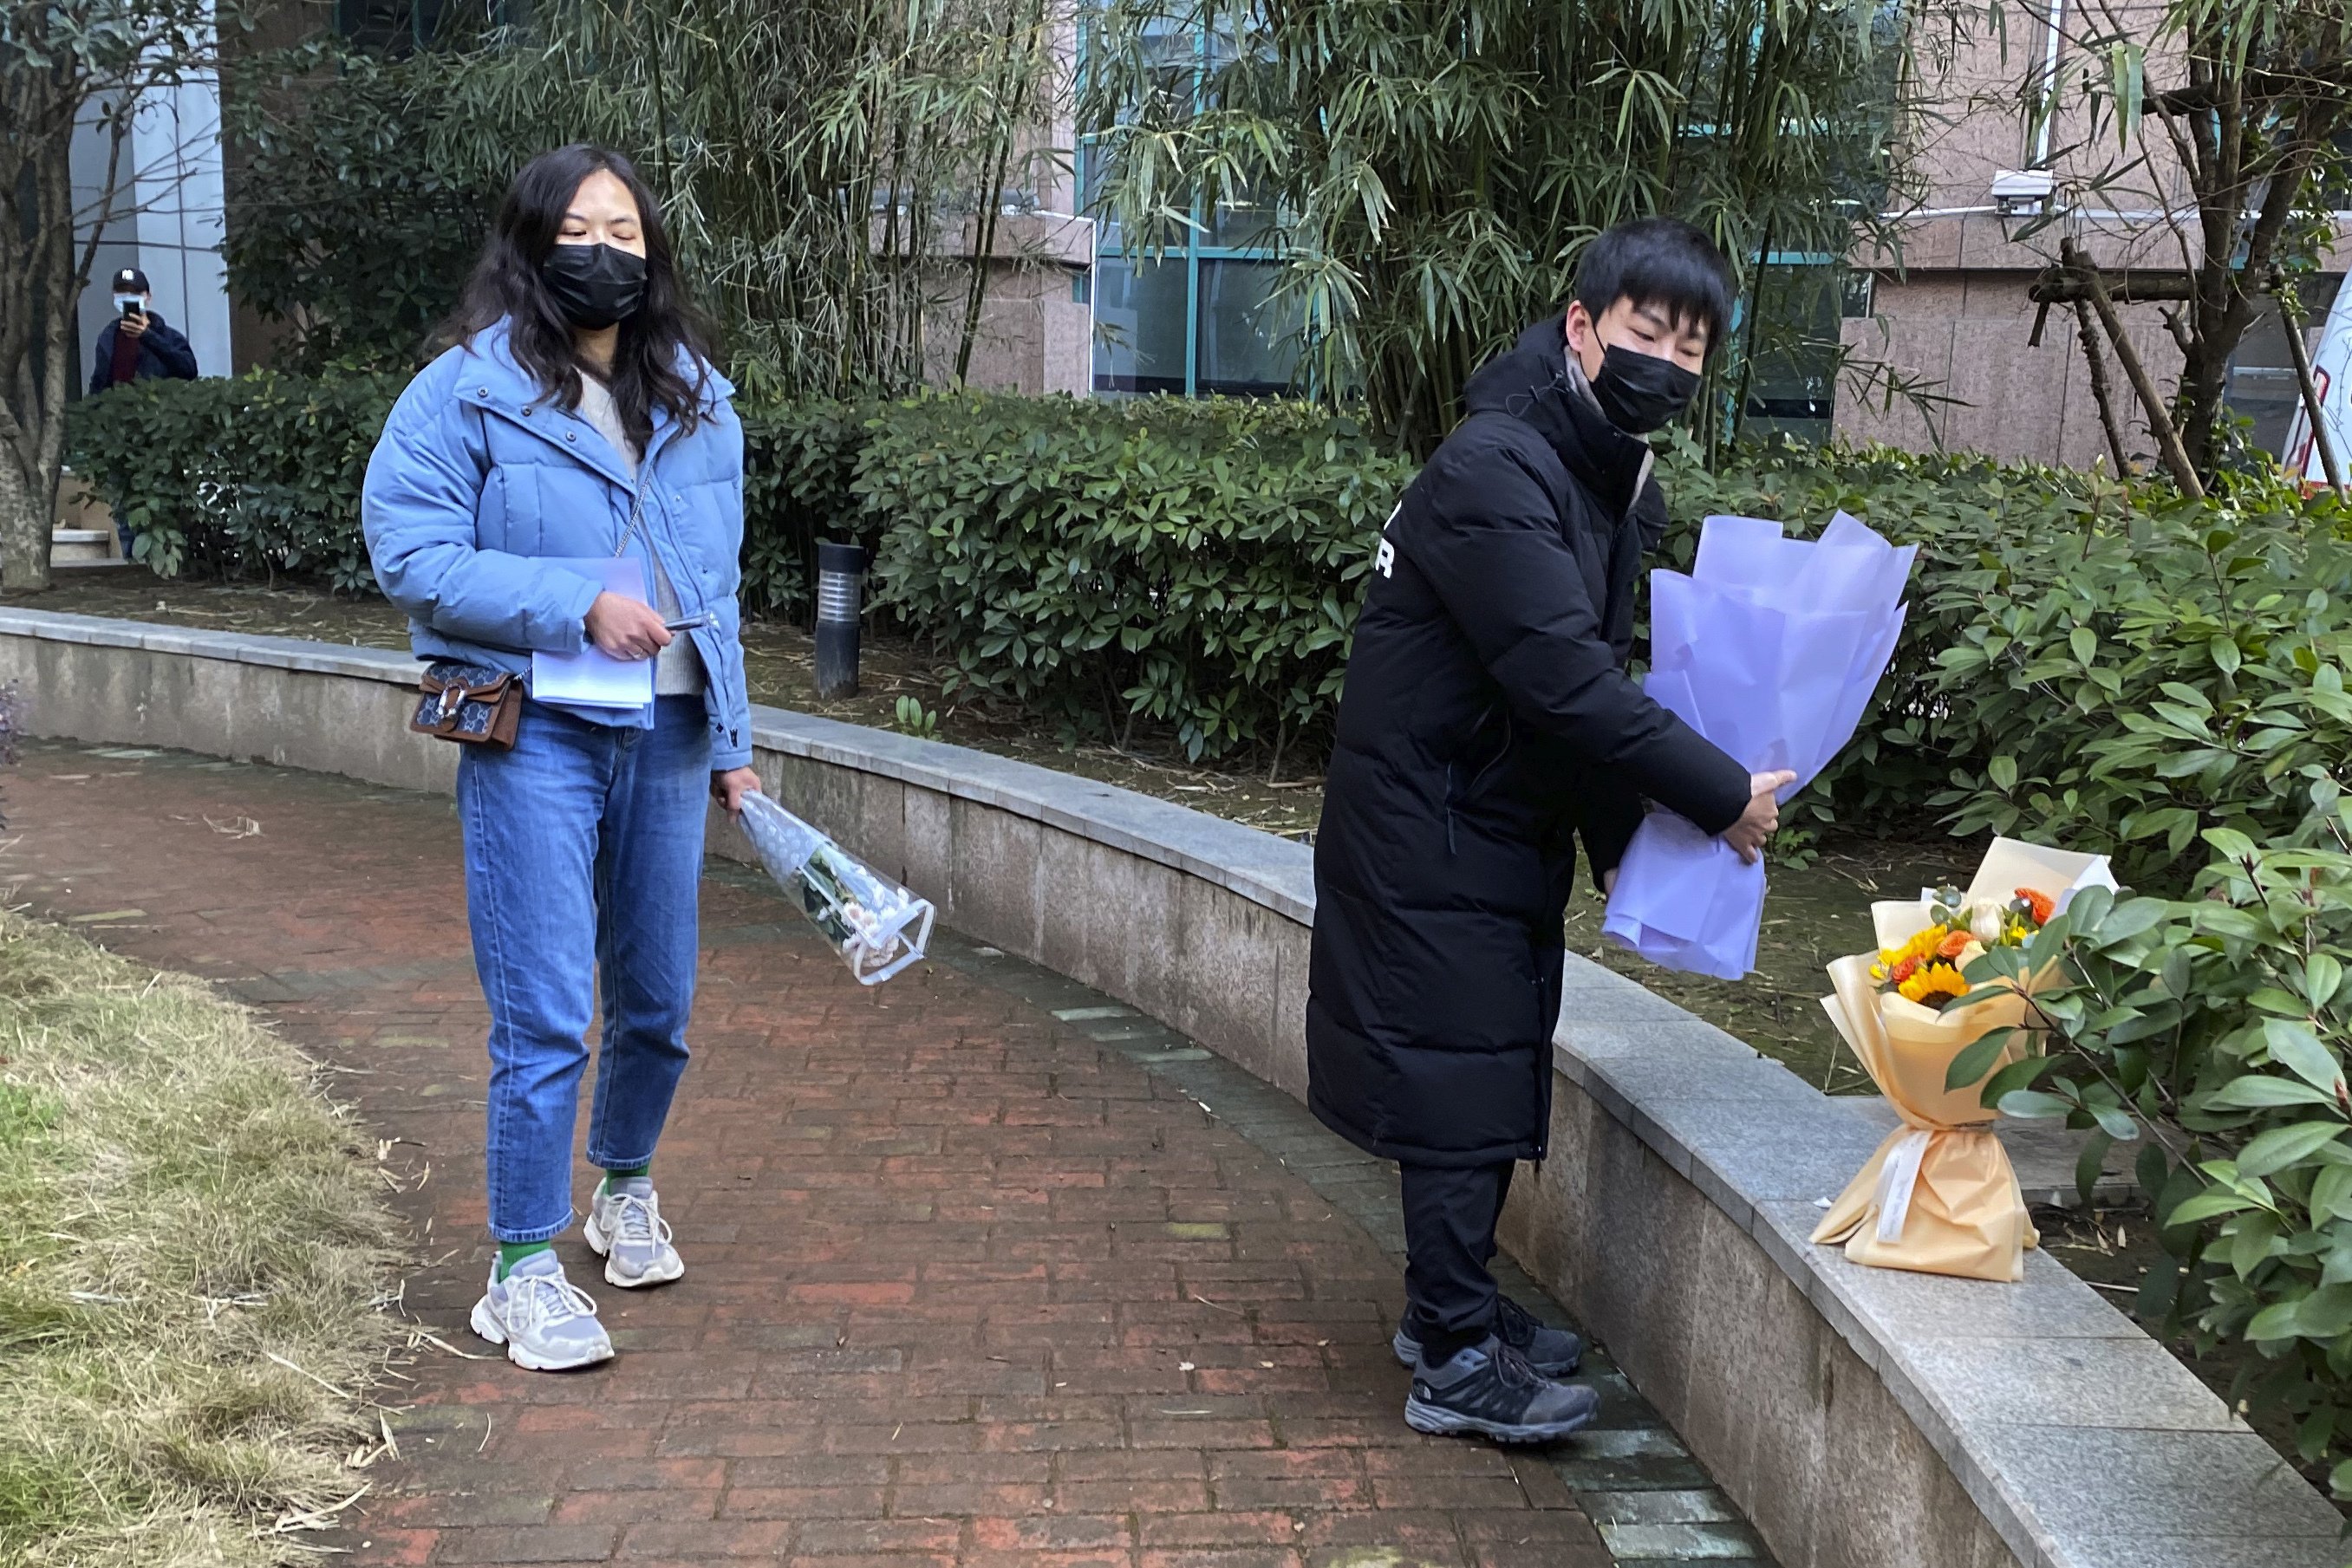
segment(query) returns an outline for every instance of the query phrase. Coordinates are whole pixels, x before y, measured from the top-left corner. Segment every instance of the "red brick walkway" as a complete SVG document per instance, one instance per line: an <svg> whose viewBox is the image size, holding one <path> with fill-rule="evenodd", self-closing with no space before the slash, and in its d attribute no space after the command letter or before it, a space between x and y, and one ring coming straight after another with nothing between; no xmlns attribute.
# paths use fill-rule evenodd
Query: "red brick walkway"
<svg viewBox="0 0 2352 1568"><path fill-rule="evenodd" d="M707 880L696 1055L655 1172L690 1270L679 1285L639 1295L605 1288L575 1232L560 1244L575 1279L592 1285L623 1354L605 1369L562 1377L423 1348L386 1391L401 1450L365 1472L375 1490L339 1543L360 1563L793 1561L815 1564L1118 1564L1126 1568L1604 1564L1611 1556L1547 1458L1413 1437L1400 1421L1406 1380L1385 1349L1401 1288L1390 1256L1297 1174L1143 1067L1010 991L940 963L865 992L751 879L721 871ZM488 1263L480 1157L484 1015L467 955L456 826L447 800L185 757L37 747L5 789L14 844L0 865L20 900L143 960L205 975L264 1005L286 1032L331 1066L404 1184L396 1202L418 1235L403 1310L456 1350L483 1351L464 1326Z"/></svg>

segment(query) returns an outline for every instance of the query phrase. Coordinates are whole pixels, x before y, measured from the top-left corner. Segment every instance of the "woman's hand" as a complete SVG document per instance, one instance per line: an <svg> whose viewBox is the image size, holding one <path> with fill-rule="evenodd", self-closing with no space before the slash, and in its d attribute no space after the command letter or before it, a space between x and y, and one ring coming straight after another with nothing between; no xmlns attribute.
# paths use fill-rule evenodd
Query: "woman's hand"
<svg viewBox="0 0 2352 1568"><path fill-rule="evenodd" d="M740 817L744 796L762 791L761 781L755 770L747 767L712 773L711 792L714 800L723 807L730 817Z"/></svg>
<svg viewBox="0 0 2352 1568"><path fill-rule="evenodd" d="M595 646L613 659L629 661L653 657L671 642L674 634L665 628L661 615L647 604L607 591L599 594L584 616L584 631Z"/></svg>

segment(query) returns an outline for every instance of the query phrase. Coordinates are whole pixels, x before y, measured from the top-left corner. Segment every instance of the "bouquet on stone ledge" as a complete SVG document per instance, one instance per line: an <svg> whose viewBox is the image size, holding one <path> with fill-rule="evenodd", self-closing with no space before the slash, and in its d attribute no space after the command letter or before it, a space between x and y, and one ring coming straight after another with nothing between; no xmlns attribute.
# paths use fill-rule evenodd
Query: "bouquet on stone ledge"
<svg viewBox="0 0 2352 1568"><path fill-rule="evenodd" d="M924 956L934 917L933 906L885 876L761 792L745 796L740 821L765 870L835 948L861 985L878 985Z"/></svg>
<svg viewBox="0 0 2352 1568"><path fill-rule="evenodd" d="M1873 904L1878 951L1839 958L1828 967L1834 992L1822 1005L1902 1122L1833 1204L1811 1237L1814 1243L1844 1244L1849 1259L1861 1264L2011 1282L2022 1279L2024 1250L2039 1243L2006 1153L1991 1128L1999 1113L1980 1103L1985 1080L2033 1049L2028 1000L2041 977L2014 965L2015 977L1972 988L1965 972L1992 949L2021 950L2083 886L2116 886L2105 859L1997 838L1965 893L1949 888L1924 892L1917 901ZM1959 1086L1948 1085L1956 1059L1996 1030L2008 1031L1979 1072Z"/></svg>

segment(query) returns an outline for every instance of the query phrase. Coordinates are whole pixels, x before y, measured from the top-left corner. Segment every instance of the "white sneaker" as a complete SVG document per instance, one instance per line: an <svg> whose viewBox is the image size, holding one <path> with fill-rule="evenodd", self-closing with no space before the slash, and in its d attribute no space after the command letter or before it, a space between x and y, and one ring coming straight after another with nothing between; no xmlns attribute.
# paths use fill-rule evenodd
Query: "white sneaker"
<svg viewBox="0 0 2352 1568"><path fill-rule="evenodd" d="M472 1331L491 1343L506 1345L509 1360L520 1367L541 1371L570 1370L610 1360L614 1353L610 1338L598 1321L596 1303L569 1281L553 1250L528 1254L501 1281L495 1276L470 1315Z"/></svg>
<svg viewBox="0 0 2352 1568"><path fill-rule="evenodd" d="M605 1259L604 1277L609 1283L627 1290L647 1287L677 1281L685 1272L682 1260L672 1244L672 1228L659 1217L657 1197L648 1177L622 1178L617 1184L609 1176L600 1183L593 1197L584 1234L591 1249Z"/></svg>

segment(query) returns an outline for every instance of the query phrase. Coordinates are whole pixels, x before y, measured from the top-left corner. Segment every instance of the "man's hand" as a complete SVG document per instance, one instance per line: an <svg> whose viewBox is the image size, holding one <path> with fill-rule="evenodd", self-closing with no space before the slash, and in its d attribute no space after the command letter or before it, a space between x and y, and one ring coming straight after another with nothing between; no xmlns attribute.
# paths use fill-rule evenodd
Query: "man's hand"
<svg viewBox="0 0 2352 1568"><path fill-rule="evenodd" d="M1786 770L1751 775L1751 800L1738 821L1720 837L1738 852L1743 863L1753 864L1759 860L1764 844L1778 828L1779 813L1776 791L1794 782L1796 774Z"/></svg>
<svg viewBox="0 0 2352 1568"><path fill-rule="evenodd" d="M761 781L755 770L748 767L713 773L711 777L711 794L731 817L740 818L744 797L750 794L762 792Z"/></svg>
<svg viewBox="0 0 2352 1568"><path fill-rule="evenodd" d="M121 318L118 331L135 340L142 337L148 329L149 318L143 313L131 313Z"/></svg>
<svg viewBox="0 0 2352 1568"><path fill-rule="evenodd" d="M665 628L661 615L649 605L608 591L600 593L584 616L585 632L597 648L614 659L627 661L652 657L673 640L673 634Z"/></svg>

